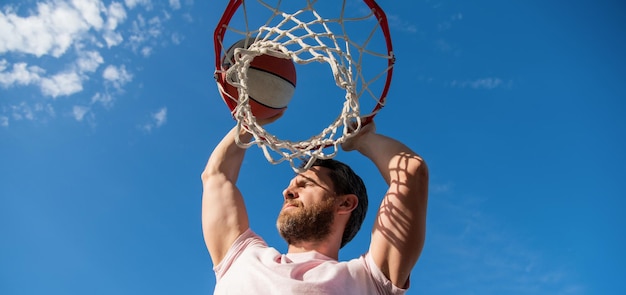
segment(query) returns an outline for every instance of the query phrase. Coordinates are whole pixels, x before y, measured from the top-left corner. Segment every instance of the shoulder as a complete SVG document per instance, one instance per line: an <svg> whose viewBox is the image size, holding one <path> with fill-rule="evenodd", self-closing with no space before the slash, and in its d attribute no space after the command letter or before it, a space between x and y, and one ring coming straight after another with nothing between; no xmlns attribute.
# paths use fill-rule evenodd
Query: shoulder
<svg viewBox="0 0 626 295"><path fill-rule="evenodd" d="M404 286L399 287L394 285L384 274L376 264L371 255L369 251L359 257L347 262L355 267L360 267L365 272L369 279L373 281L380 294L404 294L407 290L409 286L409 282Z"/></svg>
<svg viewBox="0 0 626 295"><path fill-rule="evenodd" d="M266 249L270 249L262 238L250 229L246 229L234 242L227 252L223 260L219 264L214 266L214 270L218 278L224 275L236 260L237 260L243 255L247 253L252 253L261 250Z"/></svg>

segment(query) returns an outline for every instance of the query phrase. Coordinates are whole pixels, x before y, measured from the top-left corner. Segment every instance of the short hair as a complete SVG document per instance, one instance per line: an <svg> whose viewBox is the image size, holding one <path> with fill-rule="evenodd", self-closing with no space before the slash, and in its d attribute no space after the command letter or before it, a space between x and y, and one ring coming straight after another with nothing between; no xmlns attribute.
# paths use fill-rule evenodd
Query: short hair
<svg viewBox="0 0 626 295"><path fill-rule="evenodd" d="M344 246L354 238L360 229L366 215L368 206L368 197L366 188L362 179L347 165L339 161L332 159L316 159L312 165L326 168L330 170L329 176L332 181L335 193L339 195L352 194L356 195L358 199L357 207L352 211L343 233L341 244L341 249Z"/></svg>

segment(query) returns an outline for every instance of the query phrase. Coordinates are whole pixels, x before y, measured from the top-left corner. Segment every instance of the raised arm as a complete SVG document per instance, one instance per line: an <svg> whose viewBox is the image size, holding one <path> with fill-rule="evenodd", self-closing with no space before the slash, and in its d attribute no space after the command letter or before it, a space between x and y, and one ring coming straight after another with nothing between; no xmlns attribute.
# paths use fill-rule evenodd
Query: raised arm
<svg viewBox="0 0 626 295"><path fill-rule="evenodd" d="M348 150L357 150L372 161L376 165L389 187L383 199L378 211L372 232L371 242L369 251L375 263L390 280L395 285L401 287L405 286L410 274L420 255L424 244L428 187L428 170L426 164L422 158L401 142L375 132L375 126L373 122L366 126L357 136L344 144L343 149Z"/></svg>
<svg viewBox="0 0 626 295"><path fill-rule="evenodd" d="M202 224L204 239L214 265L220 263L233 243L249 226L248 217L243 198L236 184L238 176L244 156L245 150L236 145L235 140L237 129L233 128L222 140L213 151L201 176L203 185L202 212ZM251 135L247 133L242 133L241 140L250 140Z"/></svg>

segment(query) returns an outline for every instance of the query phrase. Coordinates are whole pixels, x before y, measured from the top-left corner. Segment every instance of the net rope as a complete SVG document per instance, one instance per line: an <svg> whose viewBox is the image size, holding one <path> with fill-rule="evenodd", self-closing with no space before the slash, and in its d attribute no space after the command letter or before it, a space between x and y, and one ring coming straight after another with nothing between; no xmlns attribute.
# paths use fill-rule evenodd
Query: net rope
<svg viewBox="0 0 626 295"><path fill-rule="evenodd" d="M225 28L231 32L241 35L252 43L247 47L234 49L233 64L217 70L215 74L225 73L226 82L238 88L238 97L229 96L220 83L217 83L220 91L231 99L235 100L237 104L233 111L233 116L237 122L238 135L243 128L254 136L250 142L242 142L237 136L236 143L244 149L254 145L259 146L270 163L275 164L287 161L296 172L301 172L309 168L316 159L328 159L336 156L342 143L359 132L364 123L364 118L370 117L376 114L384 104L384 97L380 97L369 88L370 84L380 79L391 69L392 63L368 79L363 75L362 66L364 54L387 60L393 60L393 54L381 53L366 49L380 25L372 10L364 16L350 18L346 17L346 1L343 1L339 17L327 19L318 14L315 8L316 1L307 0L307 6L290 14L279 9L282 1L273 6L262 0L256 0L271 12L271 16L265 24L254 30L249 30L247 2L243 0L243 11L245 22L245 31L229 26ZM344 101L340 115L318 134L302 141L295 141L280 139L270 133L258 123L252 112L249 101L247 72L253 59L257 56L265 54L288 59L302 65L314 62L326 63L330 66L336 86L345 91ZM370 21L373 19L377 22L361 44L349 38L346 26L348 22ZM368 114L362 117L358 99L365 94L371 96L380 105ZM338 26L340 31L332 31L330 26ZM222 50L228 47L221 43ZM304 20L307 16L312 19Z"/></svg>

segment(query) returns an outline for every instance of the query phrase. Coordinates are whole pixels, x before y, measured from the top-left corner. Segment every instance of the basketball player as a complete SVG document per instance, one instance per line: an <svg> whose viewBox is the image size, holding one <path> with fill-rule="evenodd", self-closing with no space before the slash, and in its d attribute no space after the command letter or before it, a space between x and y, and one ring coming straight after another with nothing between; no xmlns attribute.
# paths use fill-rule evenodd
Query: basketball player
<svg viewBox="0 0 626 295"><path fill-rule="evenodd" d="M367 209L367 196L363 182L347 165L334 160L317 161L312 168L294 177L283 192L284 200L277 222L279 232L289 245L285 255L270 247L249 228L249 222L243 198L236 185L245 150L235 144L236 128L232 129L217 146L210 157L202 176L203 185L202 222L204 238L214 265L216 276L215 294L403 294L409 286L409 276L420 255L424 242L427 201L428 171L424 160L401 142L377 133L373 122L363 127L360 133L343 144L342 148L347 151L356 150L374 163L389 186L387 193L383 197L374 222L369 249L365 254L348 261L337 262L339 249L352 239L360 227ZM250 140L252 136L242 131L241 140ZM277 120L278 116L259 123L267 124Z"/></svg>

